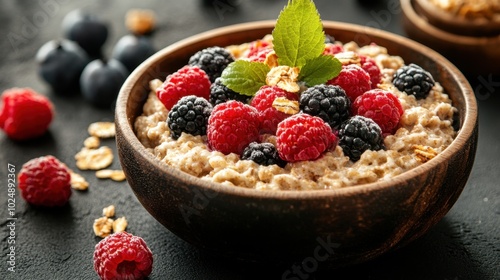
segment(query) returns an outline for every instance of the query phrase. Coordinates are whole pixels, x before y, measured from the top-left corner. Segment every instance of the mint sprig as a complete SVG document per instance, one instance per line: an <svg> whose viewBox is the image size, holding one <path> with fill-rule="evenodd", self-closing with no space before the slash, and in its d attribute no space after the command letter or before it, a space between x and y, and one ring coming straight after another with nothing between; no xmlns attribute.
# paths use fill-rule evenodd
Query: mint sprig
<svg viewBox="0 0 500 280"><path fill-rule="evenodd" d="M287 6L281 11L272 34L273 38L273 48L278 58L278 65L283 66L296 67L300 69L300 72L298 80L304 82L308 87L316 85L322 84L335 77L340 73L342 65L338 59L332 56L323 55L325 44L325 36L320 16L312 0L289 0ZM270 69L266 64L259 62L250 62L242 60L238 60L228 65L221 75L222 83L232 90L241 94L251 96L255 95L262 85L266 85L266 76Z"/></svg>
<svg viewBox="0 0 500 280"><path fill-rule="evenodd" d="M311 0L289 0L288 4L280 14L275 27L272 33L274 50L278 57L278 61L280 65L286 65L292 67L302 67L306 64L308 60L318 57L324 51L325 45L325 37L319 13L318 13L314 4Z"/></svg>

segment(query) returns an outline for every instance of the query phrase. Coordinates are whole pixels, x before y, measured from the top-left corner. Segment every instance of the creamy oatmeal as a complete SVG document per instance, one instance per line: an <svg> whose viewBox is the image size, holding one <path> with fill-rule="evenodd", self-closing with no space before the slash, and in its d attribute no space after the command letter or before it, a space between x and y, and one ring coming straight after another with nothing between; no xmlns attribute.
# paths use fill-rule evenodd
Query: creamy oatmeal
<svg viewBox="0 0 500 280"><path fill-rule="evenodd" d="M248 160L241 160L237 154L224 155L220 152L210 150L207 146L206 136L194 136L184 133L176 141L172 138L166 121L168 112L157 97L154 90L161 82L152 82L152 90L143 108L143 113L135 120L135 130L138 138L143 145L162 162L199 178L227 185L262 190L315 190L339 188L389 179L421 164L444 150L453 140L456 134L452 124L453 116L456 110L452 105L450 99L437 81L427 98L419 100L396 89L392 83L392 77L396 70L405 64L401 57L389 55L384 47L374 45L359 47L355 43L351 42L343 45L344 51L351 51L372 57L381 69L383 77L379 87L392 92L398 97L404 109L397 131L393 134L385 137L384 142L386 149L377 151L366 150L357 162L351 162L338 145L324 153L318 160L289 163L282 169L276 165L264 166ZM232 53L237 56L245 51L245 45L230 47ZM274 143L276 136L264 136L264 141Z"/></svg>

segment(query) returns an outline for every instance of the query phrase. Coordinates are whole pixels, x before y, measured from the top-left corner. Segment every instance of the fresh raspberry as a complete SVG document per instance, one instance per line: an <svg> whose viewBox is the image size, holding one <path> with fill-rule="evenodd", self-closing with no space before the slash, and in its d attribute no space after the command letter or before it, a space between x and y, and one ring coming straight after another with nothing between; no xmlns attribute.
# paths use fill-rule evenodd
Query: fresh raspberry
<svg viewBox="0 0 500 280"><path fill-rule="evenodd" d="M207 134L207 138L209 147L225 154L235 153L240 155L246 146L259 139L259 133L260 125L258 115L258 111L253 107L234 100L231 100L215 106L208 121Z"/></svg>
<svg viewBox="0 0 500 280"><path fill-rule="evenodd" d="M264 48L257 52L256 54L249 57L248 60L254 62L265 62L266 58L269 53L273 51L273 49L269 48Z"/></svg>
<svg viewBox="0 0 500 280"><path fill-rule="evenodd" d="M54 157L49 155L43 157L35 158L25 163L22 167L18 175L18 186L21 191L21 195L28 203L39 206L53 207L56 206L62 206L67 203L71 195L70 181L71 177L69 171L66 166Z"/></svg>
<svg viewBox="0 0 500 280"><path fill-rule="evenodd" d="M303 113L299 113L288 118L279 123L276 134L277 138L277 142L276 143L279 156L286 161L293 162L308 160L314 160L318 158L327 150L336 144L337 138L329 125L319 117L313 116Z"/></svg>
<svg viewBox="0 0 500 280"><path fill-rule="evenodd" d="M336 54L344 51L343 48L343 46L339 44L330 43L326 43L328 44L325 44L325 48L323 52L323 55L330 55L334 56Z"/></svg>
<svg viewBox="0 0 500 280"><path fill-rule="evenodd" d="M35 138L44 134L47 130L54 116L53 105L48 98L28 88L13 88L3 92L2 97L2 103L0 109L0 128L4 130L8 137L15 140L25 140Z"/></svg>
<svg viewBox="0 0 500 280"><path fill-rule="evenodd" d="M378 85L381 81L382 76L380 68L376 64L375 60L370 57L363 55L359 55L360 59L361 66L370 76L371 83L371 87L372 89L377 88Z"/></svg>
<svg viewBox="0 0 500 280"><path fill-rule="evenodd" d="M343 65L342 69L338 76L328 81L327 84L336 85L342 87L345 91L350 100L353 102L358 96L371 89L371 84L370 75L364 70L359 66L355 64Z"/></svg>
<svg viewBox="0 0 500 280"><path fill-rule="evenodd" d="M249 45L248 52L246 53L246 57L249 58L253 57L258 55L258 53L265 49L269 49L272 50L271 45L268 41L262 40L258 40L251 42Z"/></svg>
<svg viewBox="0 0 500 280"><path fill-rule="evenodd" d="M162 86L157 89L156 93L161 102L163 103L167 110L170 110L183 96L194 95L208 99L210 94L210 87L211 83L207 74L203 70L198 67L192 66L185 66L176 72L168 76Z"/></svg>
<svg viewBox="0 0 500 280"><path fill-rule="evenodd" d="M251 106L255 107L259 112L259 117L261 125L261 133L266 133L275 134L278 125L281 121L290 116L291 115L286 114L275 109L272 105L275 99L279 97L283 97L289 100L298 101L298 95L294 93L288 92L276 86L269 86L265 85L259 89L254 97L251 102Z"/></svg>
<svg viewBox="0 0 500 280"><path fill-rule="evenodd" d="M117 279L144 279L150 275L152 271L153 259L152 253L143 239L126 232L118 232L108 236L97 244L93 255L94 263L94 268L100 278L104 280Z"/></svg>
<svg viewBox="0 0 500 280"><path fill-rule="evenodd" d="M404 111L398 98L393 94L391 92L380 89L374 89L364 93L355 100L352 107L353 115L360 115L374 120L381 128L383 134L392 134L397 127L400 119Z"/></svg>

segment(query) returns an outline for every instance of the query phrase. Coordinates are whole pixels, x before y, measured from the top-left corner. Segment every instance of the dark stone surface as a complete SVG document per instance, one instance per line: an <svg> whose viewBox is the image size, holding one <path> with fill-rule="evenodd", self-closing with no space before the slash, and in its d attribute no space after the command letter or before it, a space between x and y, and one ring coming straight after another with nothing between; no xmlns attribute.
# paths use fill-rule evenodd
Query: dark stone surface
<svg viewBox="0 0 500 280"><path fill-rule="evenodd" d="M103 207L114 203L117 216L126 216L129 221L128 231L145 239L154 254L154 269L149 279L450 279L500 279L500 192L498 188L498 174L500 154L500 126L498 122L500 101L500 78L486 75L468 77L476 93L479 106L480 133L476 161L468 183L460 198L444 219L421 238L404 248L367 263L334 271L323 271L320 266L295 274L292 269L303 260L279 268L269 264L249 264L215 257L207 254L179 239L156 222L140 205L127 184L96 179L92 171L79 172L91 183L87 192L74 191L69 204L59 209L41 209L29 206L17 195L15 218L15 235L16 273L7 271L8 238L7 185L7 164L14 164L18 173L23 163L34 157L52 154L76 170L74 156L80 149L87 134L87 126L92 122L113 120L113 109L96 109L86 103L78 93L69 97L56 96L38 77L34 56L38 48L47 41L62 36L60 24L65 14L76 8L85 8L107 20L111 27L111 35L105 45L103 56L108 57L116 41L127 32L124 26L124 14L131 8L153 8L158 16L158 29L152 36L155 47L159 49L186 37L220 26L262 19L275 19L287 1L265 0L244 1L238 0L145 1L119 0L98 1L40 0L4 0L0 5L0 91L12 87L31 87L49 97L55 105L56 116L49 133L40 139L22 143L14 142L0 134L0 178L2 187L0 191L1 259L1 278L12 279L98 279L92 267L92 256L95 244L100 240L92 232L92 221L100 216ZM384 1L317 1L316 4L323 19L348 22L375 27L401 34L399 2L394 0ZM115 148L114 140L106 140L102 144ZM119 168L119 161L115 158L112 168Z"/></svg>

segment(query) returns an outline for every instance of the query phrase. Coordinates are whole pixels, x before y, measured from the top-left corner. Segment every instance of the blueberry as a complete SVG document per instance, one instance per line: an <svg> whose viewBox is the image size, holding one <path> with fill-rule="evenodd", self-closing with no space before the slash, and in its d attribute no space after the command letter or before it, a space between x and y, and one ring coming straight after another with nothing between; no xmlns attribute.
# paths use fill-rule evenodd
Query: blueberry
<svg viewBox="0 0 500 280"><path fill-rule="evenodd" d="M85 12L81 10L74 10L66 15L62 23L62 27L64 35L66 38L76 42L91 56L95 56L101 54L101 49L108 37L108 25L96 16Z"/></svg>
<svg viewBox="0 0 500 280"><path fill-rule="evenodd" d="M71 41L62 39L64 40L53 40L46 43L39 49L36 55L36 60L39 67L38 72L39 76L51 86L56 93L65 94L72 92L78 88L80 76L83 70L90 60L84 50L75 43Z"/></svg>
<svg viewBox="0 0 500 280"><path fill-rule="evenodd" d="M125 66L120 62L114 59L111 59L107 62L100 59L96 59L88 64L83 71L80 80L81 91L84 98L97 107L111 107L115 101L119 91L122 85L128 76L128 72Z"/></svg>
<svg viewBox="0 0 500 280"><path fill-rule="evenodd" d="M155 53L155 50L151 42L148 38L143 36L125 35L117 42L112 52L112 58L116 59L123 63L127 68L131 72L140 64L146 59Z"/></svg>

